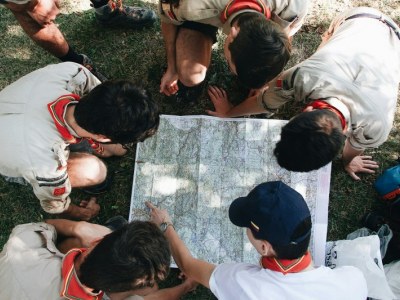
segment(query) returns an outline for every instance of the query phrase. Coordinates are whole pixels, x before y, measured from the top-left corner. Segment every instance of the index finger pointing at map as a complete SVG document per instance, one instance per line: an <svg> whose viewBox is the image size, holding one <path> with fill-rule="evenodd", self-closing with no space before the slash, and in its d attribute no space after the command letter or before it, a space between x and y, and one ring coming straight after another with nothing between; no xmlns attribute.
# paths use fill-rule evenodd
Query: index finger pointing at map
<svg viewBox="0 0 400 300"><path fill-rule="evenodd" d="M150 201L146 201L145 204L148 208L152 209L156 208Z"/></svg>

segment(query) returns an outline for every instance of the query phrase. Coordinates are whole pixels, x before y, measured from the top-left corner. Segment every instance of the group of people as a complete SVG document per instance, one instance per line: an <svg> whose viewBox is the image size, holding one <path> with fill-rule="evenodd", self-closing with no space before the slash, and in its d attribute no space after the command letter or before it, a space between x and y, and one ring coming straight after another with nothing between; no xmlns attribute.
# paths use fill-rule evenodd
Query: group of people
<svg viewBox="0 0 400 300"><path fill-rule="evenodd" d="M193 257L179 237L167 212L149 203L150 222L111 222L103 226L86 222L98 214L100 208L94 196L75 205L69 196L72 188L80 188L92 195L104 192L110 183L106 165L100 158L125 155L129 147L155 134L159 124L159 111L156 103L145 89L125 80L107 80L85 54L79 54L70 46L54 22L58 9L58 0L0 0L14 15L30 38L65 63L50 65L26 75L2 90L0 96L0 174L8 181L30 184L44 211L62 217L41 223L17 225L0 255L0 299L141 299L176 299L195 288L198 283L208 287L220 299L367 299L367 288L362 273L355 268L345 267L332 270L323 266L314 266L308 249L312 227L309 209L302 196L283 182L266 182L257 186L245 197L234 199L229 209L229 219L237 226L247 228L248 239L261 256L260 265L243 264L224 264L216 266ZM365 149L377 147L387 139L393 123L400 77L400 29L394 21L375 9L363 7L351 9L336 17L322 38L322 43L312 56L294 67L283 71L291 53L291 40L304 22L309 2L302 0L286 1L277 0L160 0L158 5L167 58L167 70L161 79L160 91L185 105L193 104L204 88L204 81L219 27L226 35L224 53L230 69L251 92L248 98L236 106L231 105L226 90L210 86L207 91L216 110L207 112L216 117L233 117L274 111L284 104L293 101L305 103L303 112L291 119L282 129L281 138L274 151L278 163L288 170L305 172L317 169L332 161L341 152L345 170L356 180L360 172L372 173L378 165L371 157L362 155ZM97 19L104 25L137 28L153 24L157 15L149 9L121 5L121 1L91 0ZM168 274L171 254L187 279L176 287L158 290L158 285Z"/></svg>

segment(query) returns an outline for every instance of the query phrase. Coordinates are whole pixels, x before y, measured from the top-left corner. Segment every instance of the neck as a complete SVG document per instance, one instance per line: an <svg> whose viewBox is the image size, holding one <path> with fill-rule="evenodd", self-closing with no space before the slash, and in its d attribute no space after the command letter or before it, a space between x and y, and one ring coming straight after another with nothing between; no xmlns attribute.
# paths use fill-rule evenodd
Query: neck
<svg viewBox="0 0 400 300"><path fill-rule="evenodd" d="M270 270L283 273L285 275L289 273L296 273L308 271L314 268L311 256L309 252L299 258L295 259L279 259L275 257L262 257L260 262L262 267L266 269L270 269Z"/></svg>
<svg viewBox="0 0 400 300"><path fill-rule="evenodd" d="M73 105L68 105L66 110L65 117L65 121L75 132L79 137L87 138L91 138L92 136L90 133L78 125L74 116L75 108L77 106Z"/></svg>
<svg viewBox="0 0 400 300"><path fill-rule="evenodd" d="M79 279L80 273L80 268L86 256L87 250L86 252L79 254L74 261L74 267L78 277Z"/></svg>
<svg viewBox="0 0 400 300"><path fill-rule="evenodd" d="M75 117L74 118L75 105L68 105L66 110L65 117L65 121L77 134L79 132L81 128L77 123Z"/></svg>

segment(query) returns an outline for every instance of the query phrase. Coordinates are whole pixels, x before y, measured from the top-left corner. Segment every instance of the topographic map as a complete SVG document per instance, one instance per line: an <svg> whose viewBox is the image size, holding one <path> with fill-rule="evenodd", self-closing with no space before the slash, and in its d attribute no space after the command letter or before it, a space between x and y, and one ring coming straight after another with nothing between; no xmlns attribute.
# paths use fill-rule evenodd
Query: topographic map
<svg viewBox="0 0 400 300"><path fill-rule="evenodd" d="M160 207L167 209L173 221L175 229L195 257L217 264L225 262L247 262L258 263L259 256L248 240L244 229L235 226L229 222L228 211L230 203L236 198L247 195L251 189L262 182L280 180L297 190L305 198L312 213L313 231L311 242L311 251L316 264L324 265L331 164L316 171L305 173L297 173L288 171L279 167L273 154L275 144L279 139L281 128L288 121L260 119L225 119L206 116L172 116L162 115L158 133L137 146L130 214L129 219L148 220L149 213L143 202L150 201Z"/></svg>

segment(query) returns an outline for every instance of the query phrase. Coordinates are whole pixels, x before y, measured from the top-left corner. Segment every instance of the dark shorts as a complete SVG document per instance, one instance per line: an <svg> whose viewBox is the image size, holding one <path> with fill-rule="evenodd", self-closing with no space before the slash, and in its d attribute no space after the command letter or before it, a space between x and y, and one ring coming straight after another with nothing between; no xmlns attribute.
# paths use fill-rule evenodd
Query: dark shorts
<svg viewBox="0 0 400 300"><path fill-rule="evenodd" d="M8 2L4 0L0 0L0 4L8 4Z"/></svg>
<svg viewBox="0 0 400 300"><path fill-rule="evenodd" d="M217 34L218 28L214 26L197 22L189 21L185 21L185 22L177 27L181 28L185 28L197 31L202 33L211 38L214 44L217 40Z"/></svg>

